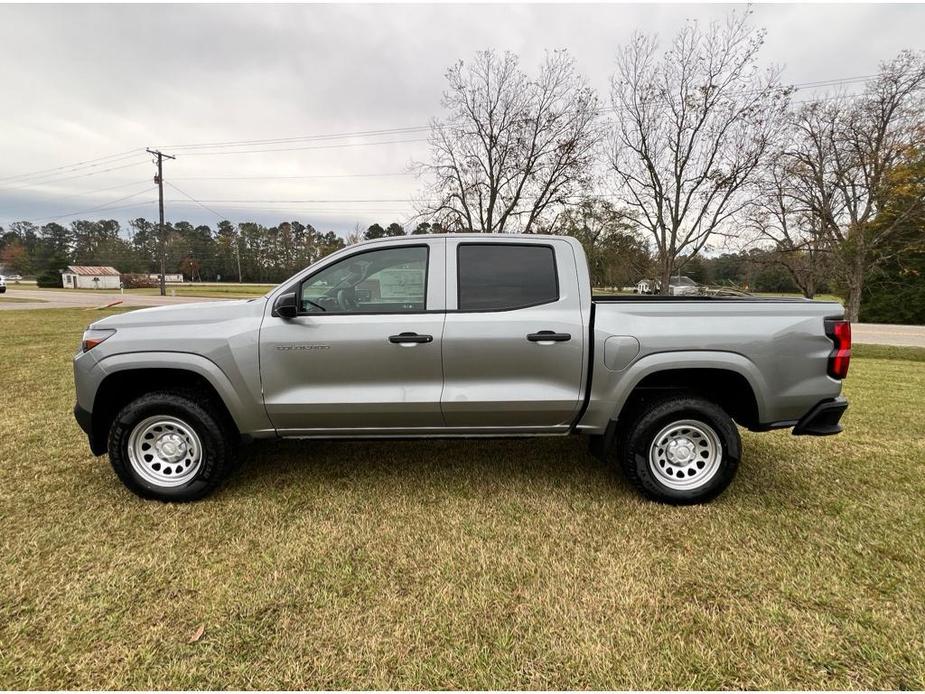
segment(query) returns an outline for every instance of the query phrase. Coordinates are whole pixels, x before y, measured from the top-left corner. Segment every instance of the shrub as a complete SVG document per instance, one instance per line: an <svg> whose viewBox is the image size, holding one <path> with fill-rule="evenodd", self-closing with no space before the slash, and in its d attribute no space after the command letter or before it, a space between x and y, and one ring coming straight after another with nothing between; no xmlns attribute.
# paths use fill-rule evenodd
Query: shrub
<svg viewBox="0 0 925 694"><path fill-rule="evenodd" d="M62 288L63 286L62 275L57 270L46 270L37 276L36 283L39 288Z"/></svg>

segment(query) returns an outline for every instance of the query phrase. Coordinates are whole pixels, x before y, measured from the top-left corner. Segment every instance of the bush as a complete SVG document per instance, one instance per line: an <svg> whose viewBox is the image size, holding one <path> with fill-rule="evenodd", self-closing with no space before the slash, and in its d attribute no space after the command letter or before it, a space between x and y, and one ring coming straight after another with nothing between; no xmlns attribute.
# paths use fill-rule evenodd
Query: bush
<svg viewBox="0 0 925 694"><path fill-rule="evenodd" d="M62 274L55 270L46 270L46 271L38 275L36 279L36 283L39 288L63 288Z"/></svg>
<svg viewBox="0 0 925 694"><path fill-rule="evenodd" d="M860 320L864 322L925 325L925 253L908 251L897 256L868 274L862 298L860 310Z"/></svg>

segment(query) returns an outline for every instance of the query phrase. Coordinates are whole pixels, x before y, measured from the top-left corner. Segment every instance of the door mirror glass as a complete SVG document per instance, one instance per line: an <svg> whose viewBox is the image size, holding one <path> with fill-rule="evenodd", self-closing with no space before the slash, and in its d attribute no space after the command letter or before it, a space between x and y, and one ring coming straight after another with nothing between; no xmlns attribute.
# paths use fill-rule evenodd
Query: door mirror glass
<svg viewBox="0 0 925 694"><path fill-rule="evenodd" d="M274 307L274 314L279 317L286 319L294 318L298 313L296 298L296 294L292 292L282 294L275 300Z"/></svg>

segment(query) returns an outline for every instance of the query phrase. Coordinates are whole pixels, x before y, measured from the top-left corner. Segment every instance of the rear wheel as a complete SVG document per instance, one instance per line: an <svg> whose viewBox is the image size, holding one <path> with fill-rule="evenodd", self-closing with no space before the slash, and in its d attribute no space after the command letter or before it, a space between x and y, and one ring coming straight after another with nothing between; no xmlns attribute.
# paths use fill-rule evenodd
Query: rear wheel
<svg viewBox="0 0 925 694"><path fill-rule="evenodd" d="M117 415L110 430L108 446L110 461L115 472L130 490L142 497L179 502L199 499L209 494L221 483L232 467L234 452L234 435L218 409L207 400L194 399L191 395L169 392L156 392L144 395L125 406Z"/></svg>
<svg viewBox="0 0 925 694"><path fill-rule="evenodd" d="M622 469L630 481L648 497L658 501L676 504L691 504L709 501L725 490L735 476L739 464L741 444L737 429L731 417L719 406L703 398L688 396L676 396L645 404L628 427L620 445L619 458Z"/></svg>

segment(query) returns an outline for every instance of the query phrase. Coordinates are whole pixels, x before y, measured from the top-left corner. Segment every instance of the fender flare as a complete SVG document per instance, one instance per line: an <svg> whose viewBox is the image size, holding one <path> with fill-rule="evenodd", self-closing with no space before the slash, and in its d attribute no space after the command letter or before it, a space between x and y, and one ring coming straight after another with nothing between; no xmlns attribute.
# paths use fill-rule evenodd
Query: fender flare
<svg viewBox="0 0 925 694"><path fill-rule="evenodd" d="M262 402L248 406L242 401L240 393L219 366L207 358L196 354L181 352L152 351L122 353L103 358L93 367L103 372L100 381L113 374L125 371L144 369L168 369L192 372L204 378L214 389L223 402L239 431L243 433L272 428L267 417Z"/></svg>
<svg viewBox="0 0 925 694"><path fill-rule="evenodd" d="M656 373L680 369L710 369L730 371L744 378L751 388L757 406L759 421L762 421L767 408L763 398L768 389L765 380L757 365L746 357L738 353L718 351L682 351L680 352L660 352L647 355L634 362L617 382L612 399L613 407L611 419L617 420L632 392L646 377Z"/></svg>

